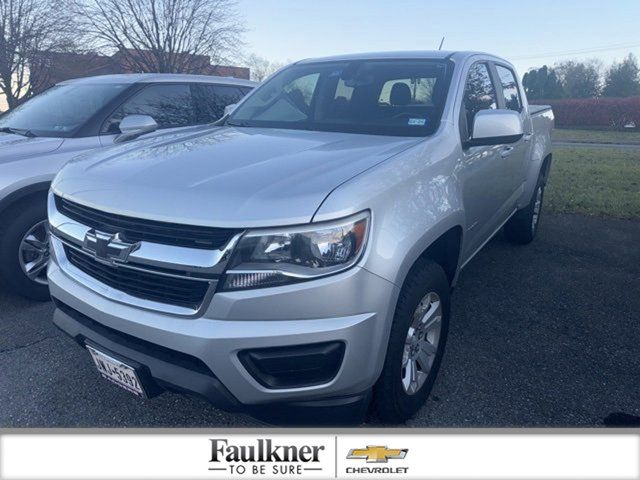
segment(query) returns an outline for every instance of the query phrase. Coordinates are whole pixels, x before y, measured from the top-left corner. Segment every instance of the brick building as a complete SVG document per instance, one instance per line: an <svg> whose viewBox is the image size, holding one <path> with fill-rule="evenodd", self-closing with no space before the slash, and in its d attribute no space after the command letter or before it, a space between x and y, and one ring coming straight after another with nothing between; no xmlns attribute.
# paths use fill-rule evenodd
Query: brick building
<svg viewBox="0 0 640 480"><path fill-rule="evenodd" d="M61 81L73 78L109 74L132 73L139 73L140 69L136 67L130 57L136 53L128 50L128 52L118 52L111 56L100 55L95 53L82 54L78 53L57 53L51 52L37 59L36 65L32 66L31 78L35 91L39 92ZM209 75L226 76L244 79L249 79L250 75L249 68L235 66L217 65L212 65L209 56L199 55L189 61L191 73Z"/></svg>

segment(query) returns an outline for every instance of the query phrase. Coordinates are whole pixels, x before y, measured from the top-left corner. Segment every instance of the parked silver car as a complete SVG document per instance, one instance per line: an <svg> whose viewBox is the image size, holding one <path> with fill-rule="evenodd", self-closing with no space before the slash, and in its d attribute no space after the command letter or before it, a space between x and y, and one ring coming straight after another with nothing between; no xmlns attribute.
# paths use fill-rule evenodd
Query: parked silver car
<svg viewBox="0 0 640 480"><path fill-rule="evenodd" d="M219 125L90 154L66 165L53 182L48 204L54 257L47 272L56 306L54 323L89 350L101 375L136 394L152 396L165 389L194 392L227 409L242 409L277 421L290 420L300 411L305 423L363 413L371 397L378 416L389 423L406 420L424 403L433 385L443 354L449 324L450 292L461 270L503 225L508 239L527 244L536 235L551 158L552 111L547 107L530 108L512 65L501 58L473 52L402 52L344 56L302 61L285 68L246 97Z"/></svg>
<svg viewBox="0 0 640 480"><path fill-rule="evenodd" d="M46 196L51 180L64 163L80 153L134 139L143 135L153 135L191 126L213 122L222 116L225 106L236 102L255 86L255 82L225 77L159 74L129 74L91 77L65 81L58 84L0 117L0 281L19 294L42 300L49 298L45 268L48 260L46 210Z"/></svg>

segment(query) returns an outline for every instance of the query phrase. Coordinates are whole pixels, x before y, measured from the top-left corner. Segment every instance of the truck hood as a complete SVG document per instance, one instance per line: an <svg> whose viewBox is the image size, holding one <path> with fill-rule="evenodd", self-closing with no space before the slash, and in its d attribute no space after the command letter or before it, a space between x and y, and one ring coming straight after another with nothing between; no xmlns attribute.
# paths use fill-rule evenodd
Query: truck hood
<svg viewBox="0 0 640 480"><path fill-rule="evenodd" d="M417 143L419 139L341 133L270 129L225 127L214 128L208 127L191 133L167 135L89 154L69 162L54 180L53 188L55 192L71 200L88 206L123 215L170 222L226 227L250 227L283 225L309 222L324 199L333 189L354 176Z"/></svg>
<svg viewBox="0 0 640 480"><path fill-rule="evenodd" d="M65 140L61 138L41 137L27 137L19 135L0 132L0 163L7 162L22 158L45 154L53 151L59 148Z"/></svg>

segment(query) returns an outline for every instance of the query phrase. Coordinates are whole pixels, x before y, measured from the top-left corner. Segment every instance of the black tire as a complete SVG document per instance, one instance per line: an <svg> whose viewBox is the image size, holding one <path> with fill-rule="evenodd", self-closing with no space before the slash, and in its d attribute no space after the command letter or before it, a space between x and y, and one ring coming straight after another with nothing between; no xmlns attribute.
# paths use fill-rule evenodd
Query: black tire
<svg viewBox="0 0 640 480"><path fill-rule="evenodd" d="M20 265L19 258L19 246L24 236L33 226L47 218L46 209L46 203L42 197L32 199L13 208L3 216L3 228L0 234L0 280L7 289L21 296L38 301L45 301L50 299L48 286L38 283L27 276Z"/></svg>
<svg viewBox="0 0 640 480"><path fill-rule="evenodd" d="M545 184L542 172L538 178L531 200L527 206L517 211L505 225L504 232L507 239L513 243L522 245L531 243L535 237L539 226L544 196L544 190ZM540 204L536 213L536 203L539 197Z"/></svg>
<svg viewBox="0 0 640 480"><path fill-rule="evenodd" d="M389 424L403 423L417 412L424 404L430 393L436 378L444 352L448 331L450 311L450 286L445 273L441 266L430 260L419 260L410 272L403 286L398 301L391 330L389 343L382 373L373 389L373 413L381 422ZM402 382L402 372L403 352L408 331L412 323L414 313L424 296L433 291L439 296L442 308L440 334L434 360L422 387L412 394L407 393Z"/></svg>

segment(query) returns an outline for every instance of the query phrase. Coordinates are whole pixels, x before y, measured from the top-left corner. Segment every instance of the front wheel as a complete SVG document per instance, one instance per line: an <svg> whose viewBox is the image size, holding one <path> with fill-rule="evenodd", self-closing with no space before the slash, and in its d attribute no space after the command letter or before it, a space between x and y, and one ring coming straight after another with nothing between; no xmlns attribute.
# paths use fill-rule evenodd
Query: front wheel
<svg viewBox="0 0 640 480"><path fill-rule="evenodd" d="M544 178L542 172L539 176L531 201L527 206L517 211L505 225L504 230L505 235L508 240L514 243L521 244L527 244L533 241L538 229L544 195Z"/></svg>
<svg viewBox="0 0 640 480"><path fill-rule="evenodd" d="M0 277L2 281L9 289L22 296L35 300L44 301L50 299L49 294L46 274L46 270L49 258L49 229L46 217L46 206L40 199L35 199L19 208L14 210L14 214L4 219L6 223L0 238Z"/></svg>
<svg viewBox="0 0 640 480"><path fill-rule="evenodd" d="M401 291L394 318L386 357L382 373L374 388L373 404L377 417L385 423L402 423L413 415L422 407L430 393L436 378L444 351L448 331L450 303L450 287L445 273L439 265L429 260L421 260L412 269Z"/></svg>

